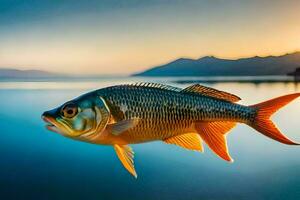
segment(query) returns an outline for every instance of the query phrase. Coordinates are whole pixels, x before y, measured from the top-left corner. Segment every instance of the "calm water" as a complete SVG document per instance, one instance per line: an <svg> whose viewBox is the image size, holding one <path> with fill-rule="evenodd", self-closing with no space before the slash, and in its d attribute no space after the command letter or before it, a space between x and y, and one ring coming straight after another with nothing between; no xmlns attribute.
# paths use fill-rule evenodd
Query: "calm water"
<svg viewBox="0 0 300 200"><path fill-rule="evenodd" d="M97 82L18 82L0 83L0 97L1 101L0 120L0 189L1 199L111 199L198 199L300 199L300 147L280 144L265 137L245 125L238 125L228 136L229 149L235 161L232 165L216 157L205 145L205 154L185 150L175 146L157 142L136 145L132 145L136 154L135 160L138 179L134 179L123 168L114 152L113 148L108 146L100 146L74 141L48 131L44 128L44 124L40 118L41 113L85 92L106 86L140 80L123 78L121 79L104 79ZM253 104L280 95L300 91L300 85L279 83L269 84L258 84L219 83L210 86L239 95L243 99L242 104ZM291 138L300 141L300 99L278 112L273 118L282 131ZM187 86L174 84L172 79L155 79L156 82L163 82L182 87Z"/></svg>

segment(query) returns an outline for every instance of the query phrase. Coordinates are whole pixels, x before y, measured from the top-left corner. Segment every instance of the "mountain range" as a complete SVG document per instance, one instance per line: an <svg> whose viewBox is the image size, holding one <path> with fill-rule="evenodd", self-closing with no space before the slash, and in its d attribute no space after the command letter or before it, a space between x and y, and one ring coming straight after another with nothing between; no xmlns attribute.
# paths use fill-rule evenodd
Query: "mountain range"
<svg viewBox="0 0 300 200"><path fill-rule="evenodd" d="M295 69L300 67L300 52L294 52L296 53L287 54L280 56L255 57L235 59L236 60L229 59L225 59L217 58L213 56L209 56L203 57L199 59L195 59L181 58L166 64L151 68L147 70L140 73L133 74L133 76L256 76L279 75L287 75L297 70Z"/></svg>
<svg viewBox="0 0 300 200"><path fill-rule="evenodd" d="M62 75L50 72L38 70L22 70L14 69L4 68L0 68L0 78L48 78L61 76Z"/></svg>
<svg viewBox="0 0 300 200"><path fill-rule="evenodd" d="M236 60L228 59L223 59L212 56L208 56L196 59L181 58L166 64L151 68L139 73L133 74L133 76L257 76L280 75L288 75L300 74L300 52L294 52L296 53L287 54L280 56L255 57L235 59ZM7 68L0 68L0 78L23 78L27 79L34 78L49 78L72 77L80 77L69 74L69 75L38 70L22 70Z"/></svg>

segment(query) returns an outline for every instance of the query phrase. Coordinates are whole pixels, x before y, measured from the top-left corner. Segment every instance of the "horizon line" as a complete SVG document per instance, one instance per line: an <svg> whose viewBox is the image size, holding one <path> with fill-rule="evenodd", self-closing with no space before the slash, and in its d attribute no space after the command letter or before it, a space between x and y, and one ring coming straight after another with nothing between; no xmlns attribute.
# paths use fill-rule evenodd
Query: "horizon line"
<svg viewBox="0 0 300 200"><path fill-rule="evenodd" d="M285 53L284 53L277 55L272 54L263 56L258 55L258 54L251 56L244 56L233 58L224 57L213 55L205 55L197 58L187 57L183 56L176 59L173 59L153 66L145 67L144 71L145 70L165 65L179 60L184 59L196 61L207 57L218 59L236 61L236 60L254 58L259 58L278 57L286 56L288 55L300 53L300 50L296 50ZM139 72L123 73L118 73L120 74L112 73L103 74L96 73L86 74L82 75L79 73L68 74L55 71L47 70L41 70L32 68L28 69L19 69L18 67L0 66L0 70L16 70L24 72L33 71L35 71L49 73L64 75L79 76L89 76L114 75L118 75L122 76L135 74Z"/></svg>

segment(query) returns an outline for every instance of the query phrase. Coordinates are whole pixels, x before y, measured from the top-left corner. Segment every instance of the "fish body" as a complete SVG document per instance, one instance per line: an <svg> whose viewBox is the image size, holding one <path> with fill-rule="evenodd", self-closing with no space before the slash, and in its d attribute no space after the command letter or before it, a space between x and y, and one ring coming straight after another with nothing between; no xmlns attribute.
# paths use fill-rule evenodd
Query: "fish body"
<svg viewBox="0 0 300 200"><path fill-rule="evenodd" d="M118 156L124 166L132 175L137 176L134 168L133 157L134 153L128 144L133 144L154 141L163 141L168 144L173 144L190 150L203 151L202 143L204 142L209 146L212 151L225 160L233 162L233 160L229 154L226 139L226 134L238 123L243 123L248 125L267 136L282 143L289 144L296 144L281 133L272 122L269 118L276 111L300 95L300 93L291 94L277 98L258 104L250 106L246 106L235 103L241 99L235 95L197 84L188 87L184 89L153 83L140 83L142 84L122 85L114 86L101 89L85 94L54 109L43 113L42 118L48 123L47 128L70 138L95 144L112 145L115 149Z"/></svg>
<svg viewBox="0 0 300 200"><path fill-rule="evenodd" d="M161 140L186 133L192 132L196 132L193 126L196 121L223 121L246 122L255 115L255 109L220 99L192 92L187 92L170 88L169 89L144 85L122 85L107 88L96 91L96 96L102 96L106 101L110 108L111 114L116 121L120 121L134 119L139 119L139 123L135 126L120 134L119 138L123 140L123 144L141 143L156 140ZM113 144L118 141L111 141Z"/></svg>

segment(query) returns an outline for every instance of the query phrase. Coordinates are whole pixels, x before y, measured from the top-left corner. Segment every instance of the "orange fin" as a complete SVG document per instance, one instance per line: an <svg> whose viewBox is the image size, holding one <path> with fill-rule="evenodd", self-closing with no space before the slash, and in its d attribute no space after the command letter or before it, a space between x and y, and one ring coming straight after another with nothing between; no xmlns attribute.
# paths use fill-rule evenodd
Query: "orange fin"
<svg viewBox="0 0 300 200"><path fill-rule="evenodd" d="M195 123L195 127L200 136L204 141L210 148L212 151L222 158L227 161L233 162L233 160L229 154L228 150L226 137L226 133L233 128L236 124L235 122L225 122L221 121L223 122L197 122Z"/></svg>
<svg viewBox="0 0 300 200"><path fill-rule="evenodd" d="M130 146L124 145L119 145L115 144L114 147L115 150L118 157L123 165L128 171L131 174L136 178L137 178L137 174L134 167L134 153Z"/></svg>
<svg viewBox="0 0 300 200"><path fill-rule="evenodd" d="M184 134L168 138L164 140L165 143L177 145L181 147L186 149L198 151L203 152L202 142L201 139L198 134L194 133L188 133Z"/></svg>
<svg viewBox="0 0 300 200"><path fill-rule="evenodd" d="M241 98L235 95L231 94L227 92L222 91L214 89L214 88L207 87L199 84L194 84L196 85L192 85L182 90L182 92L188 92L199 93L203 95L212 97L228 101L232 102L236 102L240 100L241 100Z"/></svg>
<svg viewBox="0 0 300 200"><path fill-rule="evenodd" d="M294 142L281 133L270 119L271 116L278 110L296 98L300 96L300 93L294 93L296 94L292 94L283 96L266 101L255 105L249 106L256 109L257 110L256 115L253 121L249 122L248 124L261 133L273 139L285 144L296 145L298 144Z"/></svg>

